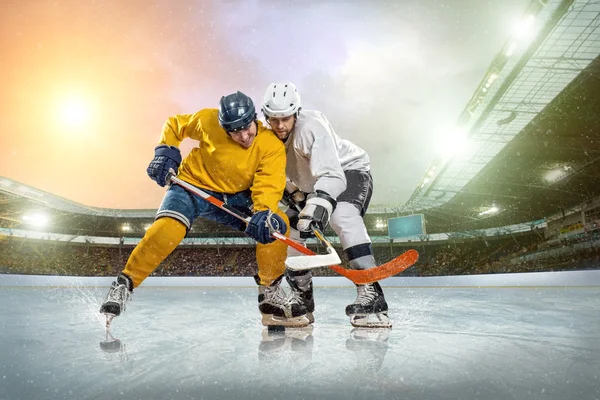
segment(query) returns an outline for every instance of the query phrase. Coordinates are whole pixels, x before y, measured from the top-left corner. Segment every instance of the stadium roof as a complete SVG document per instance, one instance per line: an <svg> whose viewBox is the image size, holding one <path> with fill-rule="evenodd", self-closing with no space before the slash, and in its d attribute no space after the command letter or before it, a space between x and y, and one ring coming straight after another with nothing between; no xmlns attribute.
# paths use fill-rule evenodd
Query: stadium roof
<svg viewBox="0 0 600 400"><path fill-rule="evenodd" d="M466 132L469 145L461 155L448 159L436 159L426 172L406 205L377 209L394 214L427 213L428 226L435 231L479 228L535 220L597 195L597 166L600 104L597 97L600 90L598 60L600 53L600 3L596 1L556 1L533 1L523 22L535 37L528 42L523 34L510 38L495 59L459 119L456 130ZM500 213L489 212L494 205Z"/></svg>

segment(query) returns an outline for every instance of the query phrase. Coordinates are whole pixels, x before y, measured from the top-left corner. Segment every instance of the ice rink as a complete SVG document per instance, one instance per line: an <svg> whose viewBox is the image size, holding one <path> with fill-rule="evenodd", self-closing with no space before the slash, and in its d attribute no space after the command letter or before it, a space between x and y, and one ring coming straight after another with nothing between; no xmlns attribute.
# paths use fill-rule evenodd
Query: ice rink
<svg viewBox="0 0 600 400"><path fill-rule="evenodd" d="M255 285L224 286L230 281L212 280L210 286L179 286L143 285L136 290L125 314L114 320L111 332L115 339L105 337L104 318L97 312L108 287L88 286L78 278L57 278L51 286L33 286L12 276L0 276L0 399L369 399L600 399L600 287L596 284L572 286L461 286L425 286L433 281L420 280L400 287L383 282L394 328L390 330L352 330L343 308L355 299L355 289L348 285L327 287L320 283L315 289L316 319L313 330L289 330L283 335L269 335L259 321Z"/></svg>

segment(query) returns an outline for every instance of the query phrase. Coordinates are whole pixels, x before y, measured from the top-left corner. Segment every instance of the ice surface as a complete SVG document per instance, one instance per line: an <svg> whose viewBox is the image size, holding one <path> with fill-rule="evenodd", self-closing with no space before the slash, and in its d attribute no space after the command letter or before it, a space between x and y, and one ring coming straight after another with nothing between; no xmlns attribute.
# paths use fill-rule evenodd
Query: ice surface
<svg viewBox="0 0 600 400"><path fill-rule="evenodd" d="M343 310L355 298L354 288L315 288L316 320L313 330L286 330L286 335L270 335L260 324L255 287L168 288L142 286L136 290L126 312L114 320L111 332L118 342L105 337L104 318L97 311L108 288L54 287L0 287L0 399L388 399L600 399L600 296L599 288L481 288L385 288L394 327L391 331L353 331Z"/></svg>

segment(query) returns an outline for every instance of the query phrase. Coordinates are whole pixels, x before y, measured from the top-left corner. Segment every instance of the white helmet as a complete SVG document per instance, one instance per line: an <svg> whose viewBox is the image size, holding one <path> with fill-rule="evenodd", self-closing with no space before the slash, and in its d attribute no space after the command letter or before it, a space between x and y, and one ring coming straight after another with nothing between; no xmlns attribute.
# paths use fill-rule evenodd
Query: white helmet
<svg viewBox="0 0 600 400"><path fill-rule="evenodd" d="M266 118L274 117L279 118L287 117L293 115L297 116L301 108L301 101L299 93L295 85L290 82L285 82L283 83L274 83L270 84L265 93L262 105L262 111Z"/></svg>

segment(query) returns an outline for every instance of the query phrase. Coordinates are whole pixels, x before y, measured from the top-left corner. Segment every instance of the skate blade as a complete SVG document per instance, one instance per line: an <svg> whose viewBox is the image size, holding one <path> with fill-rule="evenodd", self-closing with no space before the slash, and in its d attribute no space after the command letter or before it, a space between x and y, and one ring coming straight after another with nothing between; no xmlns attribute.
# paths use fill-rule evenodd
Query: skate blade
<svg viewBox="0 0 600 400"><path fill-rule="evenodd" d="M314 327L313 325L309 325L305 327L295 328L286 328L281 331L274 331L264 328L262 332L262 341L272 341L277 339L288 338L303 340L304 341L311 337L312 337Z"/></svg>
<svg viewBox="0 0 600 400"><path fill-rule="evenodd" d="M106 320L106 324L105 326L107 331L109 331L113 320L116 316L115 314L105 313Z"/></svg>
<svg viewBox="0 0 600 400"><path fill-rule="evenodd" d="M391 329L392 325L386 313L378 313L376 314L360 314L352 315L350 321L351 325L356 328L369 328L374 329L378 328L383 329Z"/></svg>
<svg viewBox="0 0 600 400"><path fill-rule="evenodd" d="M300 328L307 327L310 323L309 319L305 316L294 317L290 318L282 318L267 314L262 315L262 324L265 326L282 326L286 328Z"/></svg>

